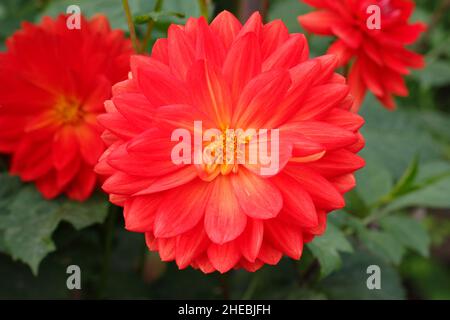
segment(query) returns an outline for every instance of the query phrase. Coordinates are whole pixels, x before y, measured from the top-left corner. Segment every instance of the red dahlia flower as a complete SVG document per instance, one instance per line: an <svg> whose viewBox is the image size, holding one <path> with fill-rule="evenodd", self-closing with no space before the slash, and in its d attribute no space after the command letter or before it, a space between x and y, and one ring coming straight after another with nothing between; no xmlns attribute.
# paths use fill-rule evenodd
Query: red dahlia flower
<svg viewBox="0 0 450 320"><path fill-rule="evenodd" d="M7 40L7 52L0 54L0 152L12 154L10 173L19 175L24 181L34 181L45 198L52 198L64 192L72 199L83 200L89 196L96 185L97 176L92 169L106 147L100 137L101 131L95 117L104 111L104 100L111 98L111 85L126 78L131 47L121 31L112 31L105 17L98 16L89 21L81 17L81 29L69 30L66 25L66 16L61 16L55 20L47 17L39 24L24 23L21 30Z"/></svg>
<svg viewBox="0 0 450 320"><path fill-rule="evenodd" d="M334 72L338 60L329 55L309 60L306 40L302 34L291 34L280 20L263 25L259 14L255 13L243 27L231 13L223 12L209 26L204 19L189 19L185 26L170 25L167 39L157 39L150 57L133 56L131 60L131 78L113 86L113 99L106 103L107 113L98 117L99 121L107 130L104 135L105 141L111 144L96 167L97 172L109 176L103 186L113 203L124 206L126 229L145 233L147 244L151 250L158 251L163 261L175 260L180 269L190 265L206 273L214 271L226 272L232 268L244 268L253 272L265 264L276 264L284 254L295 259L300 259L303 244L324 231L327 212L344 206L343 194L355 185L353 172L363 166L363 160L355 154L364 144L358 131L364 122L361 117L349 111L352 101L344 78ZM264 136L259 130L257 135L238 133L234 136L227 135L230 129L279 129L279 165L275 171L261 174L268 164L258 160L255 164L247 156L241 164L222 161L191 163L190 159L198 159L195 150L182 156L186 162L174 162L172 153L182 144L190 148L193 142L174 138L174 133L181 130L195 136L200 130L194 121L202 121L203 129L216 129L218 133L213 140L199 144L215 160L235 157L241 150L248 151L253 148L251 141ZM275 140L274 135L266 135L264 142ZM276 150L271 143L270 152Z"/></svg>
<svg viewBox="0 0 450 320"><path fill-rule="evenodd" d="M420 68L425 65L422 56L406 49L405 45L413 44L427 27L422 23L409 24L408 21L414 9L414 2L410 0L302 0L319 10L299 17L299 22L307 31L321 35L333 35L338 38L327 51L340 57L340 65L345 65L354 57L354 61L349 74L349 84L352 94L355 98L355 110L359 109L368 88L388 109L394 109L396 105L393 99L393 95L408 96L408 90L402 77L410 73L409 68ZM373 26L379 12L379 29ZM379 11L373 11L372 5L378 5Z"/></svg>

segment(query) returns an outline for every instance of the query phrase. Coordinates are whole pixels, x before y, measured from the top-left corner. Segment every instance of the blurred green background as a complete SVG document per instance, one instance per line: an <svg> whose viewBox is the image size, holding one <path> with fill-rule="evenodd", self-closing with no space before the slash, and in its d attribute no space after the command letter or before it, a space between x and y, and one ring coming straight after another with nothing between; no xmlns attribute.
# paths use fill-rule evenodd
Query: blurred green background
<svg viewBox="0 0 450 320"><path fill-rule="evenodd" d="M50 202L42 200L32 185L24 185L6 174L8 159L3 156L0 161L0 298L126 298L205 299L224 298L247 299L257 298L292 299L450 299L450 5L450 1L418 0L413 19L425 21L430 28L413 48L426 56L427 66L424 70L415 71L407 79L411 96L397 100L399 107L396 112L388 112L369 94L360 112L367 120L362 132L368 143L361 153L368 165L357 174L358 187L347 196L347 209L329 214L329 224L326 234L306 246L300 262L284 258L278 266L266 266L256 273L233 271L225 275L206 275L191 269L179 271L174 263L161 263L157 254L147 252L142 235L124 231L120 209L109 205L103 195L97 195L87 203L79 204L60 199ZM79 4L83 13L89 16L98 13L107 14L114 28L128 29L120 0L0 0L0 50L4 50L7 37L20 27L20 21L39 21L42 16L63 13L70 4ZM281 18L292 32L303 32L295 17L312 9L296 0L236 1L221 0L208 2L211 19L219 10L228 9L244 20L254 8L262 11L266 21ZM166 13L157 20L153 40L164 35L170 22L182 23L185 17L200 15L199 1L194 0L165 0L162 11ZM82 290L68 290L66 286L66 267L72 264L80 265L82 273ZM368 290L366 286L366 267L374 264L381 266L382 290ZM308 35L312 56L324 54L332 39ZM134 15L146 14L154 10L155 0L129 0Z"/></svg>

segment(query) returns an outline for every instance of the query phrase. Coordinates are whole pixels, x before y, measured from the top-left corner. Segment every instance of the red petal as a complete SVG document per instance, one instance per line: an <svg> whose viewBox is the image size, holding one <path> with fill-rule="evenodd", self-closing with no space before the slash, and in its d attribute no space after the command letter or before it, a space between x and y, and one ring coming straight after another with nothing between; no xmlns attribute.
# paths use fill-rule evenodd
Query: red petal
<svg viewBox="0 0 450 320"><path fill-rule="evenodd" d="M365 161L360 157L356 155L352 152L344 150L337 150L330 152L326 153L324 157L316 161L306 164L305 165L321 175L325 177L333 177L353 172L360 169L365 166Z"/></svg>
<svg viewBox="0 0 450 320"><path fill-rule="evenodd" d="M292 130L297 132L301 132L304 136L313 141L323 146L328 150L333 150L348 146L352 144L357 141L356 135L350 131L344 129L324 122L316 121L310 121L306 122L293 122L282 126L282 130Z"/></svg>
<svg viewBox="0 0 450 320"><path fill-rule="evenodd" d="M246 226L247 218L245 214L240 207L231 184L227 176L219 176L210 184L213 184L213 190L206 207L205 222L205 229L212 242L219 244L223 244L237 238L242 233Z"/></svg>
<svg viewBox="0 0 450 320"><path fill-rule="evenodd" d="M360 116L358 114L347 111L342 109L334 108L322 119L326 122L343 128L350 131L354 132L358 130L362 127L364 123L364 119Z"/></svg>
<svg viewBox="0 0 450 320"><path fill-rule="evenodd" d="M149 102L145 96L141 94L132 93L118 95L112 98L113 103L122 116L128 120L131 125L136 126L143 130L149 129L152 121L152 113L154 112L154 108Z"/></svg>
<svg viewBox="0 0 450 320"><path fill-rule="evenodd" d="M282 257L282 253L278 250L272 247L271 245L267 244L266 240L264 240L262 244L258 255L258 259L269 265L276 265L280 261Z"/></svg>
<svg viewBox="0 0 450 320"><path fill-rule="evenodd" d="M153 46L152 51L151 57L163 63L164 64L169 65L168 41L168 40L164 38L160 38L155 41L155 42Z"/></svg>
<svg viewBox="0 0 450 320"><path fill-rule="evenodd" d="M268 221L264 223L265 230L267 237L268 241L270 241L274 247L283 252L290 257L297 260L300 259L303 249L303 243L301 230L289 226L278 221L275 218L274 220Z"/></svg>
<svg viewBox="0 0 450 320"><path fill-rule="evenodd" d="M53 143L52 152L53 162L56 168L57 169L61 169L69 164L78 156L80 147L78 141L77 136L72 126L64 126L55 134Z"/></svg>
<svg viewBox="0 0 450 320"><path fill-rule="evenodd" d="M316 118L325 113L342 101L349 93L349 88L347 85L337 84L327 84L323 85L317 86L309 90L307 99L301 103L301 107L297 114L293 117L292 121L303 120L307 120Z"/></svg>
<svg viewBox="0 0 450 320"><path fill-rule="evenodd" d="M210 25L211 30L221 39L225 49L229 49L231 45L242 27L241 23L239 22L233 14L227 11L223 11L218 15L217 15Z"/></svg>
<svg viewBox="0 0 450 320"><path fill-rule="evenodd" d="M189 264L201 254L205 251L210 243L210 241L205 232L204 228L203 221L200 221L200 223L190 231L183 234L177 237L176 254L176 262L179 268L182 269L186 268Z"/></svg>
<svg viewBox="0 0 450 320"><path fill-rule="evenodd" d="M215 271L217 271L211 263L207 255L205 254L195 259L195 261L191 264L195 267L199 268L202 272L206 274L214 272Z"/></svg>
<svg viewBox="0 0 450 320"><path fill-rule="evenodd" d="M262 56L264 60L268 57L284 43L289 39L289 31L285 25L281 20L275 20L268 23L263 26L262 41L261 46Z"/></svg>
<svg viewBox="0 0 450 320"><path fill-rule="evenodd" d="M308 58L309 51L305 36L302 34L291 34L289 40L285 42L266 59L263 63L262 70L267 71L277 69L288 69L295 66L304 61Z"/></svg>
<svg viewBox="0 0 450 320"><path fill-rule="evenodd" d="M169 64L171 72L175 75L180 79L185 79L186 74L189 69L193 63L195 58L195 50L193 41L187 36L180 26L173 24L168 28L168 52Z"/></svg>
<svg viewBox="0 0 450 320"><path fill-rule="evenodd" d="M278 187L282 194L283 200L283 211L294 221L298 224L304 227L312 227L317 226L318 222L317 218L316 209L307 189L306 190L294 179L285 174L280 174L270 180Z"/></svg>
<svg viewBox="0 0 450 320"><path fill-rule="evenodd" d="M321 10L319 11L315 11L298 17L299 22L304 29L311 33L322 35L332 35L331 26L332 26L342 20L334 13L329 11Z"/></svg>
<svg viewBox="0 0 450 320"><path fill-rule="evenodd" d="M235 102L239 97L243 89L247 83L261 71L261 53L260 48L256 34L252 32L250 32L241 37L233 43L228 53L224 63L223 70L224 75L231 87L231 92Z"/></svg>
<svg viewBox="0 0 450 320"><path fill-rule="evenodd" d="M125 140L127 140L143 131L136 126L130 125L132 124L119 113L117 112L115 107L111 101L106 101L105 105L109 109L107 113L99 115L97 118L98 123L113 134Z"/></svg>
<svg viewBox="0 0 450 320"><path fill-rule="evenodd" d="M106 180L101 188L107 193L111 193L121 195L132 195L147 187L152 184L156 180L153 178L144 178L140 176L134 176L118 171L117 171Z"/></svg>
<svg viewBox="0 0 450 320"><path fill-rule="evenodd" d="M263 25L262 24L262 19L260 13L257 11L255 11L246 22L238 34L236 38L238 38L245 35L245 34L249 32L254 32L257 36L259 40L260 34L261 34Z"/></svg>
<svg viewBox="0 0 450 320"><path fill-rule="evenodd" d="M284 172L296 180L296 182L300 184L304 190L308 192L317 208L332 209L339 209L345 207L345 202L342 196L330 182L322 176L316 173L312 170L300 165L290 165L285 168Z"/></svg>
<svg viewBox="0 0 450 320"><path fill-rule="evenodd" d="M171 74L168 67L154 59L135 56L133 56L131 60L131 67L133 71L133 74L143 94L146 96L150 103L156 107L164 105L184 103L188 100L188 95L185 84L180 80Z"/></svg>
<svg viewBox="0 0 450 320"><path fill-rule="evenodd" d="M157 239L158 247L158 251L162 261L173 261L175 258L176 238L159 238Z"/></svg>
<svg viewBox="0 0 450 320"><path fill-rule="evenodd" d="M239 239L240 249L243 256L246 259L251 262L255 262L260 250L262 244L263 238L264 226L262 220L252 219L248 219L247 226L243 233Z"/></svg>
<svg viewBox="0 0 450 320"><path fill-rule="evenodd" d="M255 260L255 262L250 262L245 259L241 259L239 263L241 266L241 267L250 272L254 272L260 269L264 264L263 262L259 260Z"/></svg>
<svg viewBox="0 0 450 320"><path fill-rule="evenodd" d="M291 80L287 71L279 70L275 70L269 72L263 73L256 77L247 84L238 102L233 114L233 120L232 122L236 128L265 128L264 124L271 118L274 109L278 109L278 105L285 95L291 84Z"/></svg>
<svg viewBox="0 0 450 320"><path fill-rule="evenodd" d="M96 129L89 125L83 125L78 126L74 128L78 140L78 144L80 147L81 154L86 162L90 165L95 165L106 147L100 137L100 133Z"/></svg>
<svg viewBox="0 0 450 320"><path fill-rule="evenodd" d="M336 40L328 49L327 54L332 54L337 56L338 58L339 64L337 65L342 66L343 66L347 64L353 55L354 54L353 50L349 47L341 40Z"/></svg>
<svg viewBox="0 0 450 320"><path fill-rule="evenodd" d="M331 31L351 48L354 49L358 49L362 42L362 36L361 32L357 29L351 26L338 22L335 22L329 26L331 26Z"/></svg>
<svg viewBox="0 0 450 320"><path fill-rule="evenodd" d="M207 253L209 259L211 263L220 273L224 273L228 271L234 267L238 262L241 256L237 243L238 242L232 241L224 244L220 244L212 243L209 247Z"/></svg>
<svg viewBox="0 0 450 320"><path fill-rule="evenodd" d="M154 233L156 237L164 237L164 238L176 236L185 232L191 229L203 218L206 204L209 198L210 190L209 184L198 180L172 190L165 195L160 204L157 210L154 226Z"/></svg>
<svg viewBox="0 0 450 320"><path fill-rule="evenodd" d="M317 77L321 68L319 60L315 59L300 64L295 67L290 69L289 72L292 82L292 84L284 98L280 101L275 114L271 114L270 118L265 126L269 128L276 128L278 127L290 119L297 111L301 106L301 104L310 88Z"/></svg>
<svg viewBox="0 0 450 320"><path fill-rule="evenodd" d="M211 64L217 67L221 67L225 58L225 49L223 44L221 40L212 32L203 16L198 19L197 41L196 50L196 60L206 60Z"/></svg>
<svg viewBox="0 0 450 320"><path fill-rule="evenodd" d="M162 195L148 195L144 196L133 197L127 200L124 204L124 208L125 228L130 231L135 232L144 232L153 231L153 228L157 209L161 201Z"/></svg>
<svg viewBox="0 0 450 320"><path fill-rule="evenodd" d="M81 164L81 159L77 157L73 159L70 163L64 167L57 170L57 177L58 185L60 188L64 188L77 174L80 168Z"/></svg>
<svg viewBox="0 0 450 320"><path fill-rule="evenodd" d="M339 176L332 179L330 181L336 188L339 192L344 193L345 193L353 189L356 185L356 180L353 174L348 174L340 176Z"/></svg>
<svg viewBox="0 0 450 320"><path fill-rule="evenodd" d="M81 201L85 201L92 193L96 185L97 181L97 175L93 171L92 167L84 165L81 168L75 178L71 183L68 188L66 192L69 198L74 200Z"/></svg>
<svg viewBox="0 0 450 320"><path fill-rule="evenodd" d="M228 125L231 118L231 100L230 89L228 84L222 75L219 69L206 61L200 60L195 63L189 71L187 76L187 80L190 85L191 95L193 101L193 105L197 106L200 110L211 118L217 120L218 129L223 129Z"/></svg>
<svg viewBox="0 0 450 320"><path fill-rule="evenodd" d="M171 189L185 184L191 181L197 177L197 172L194 166L187 166L181 169L169 174L156 178L152 180L148 187L135 193L139 195L149 194Z"/></svg>
<svg viewBox="0 0 450 320"><path fill-rule="evenodd" d="M50 172L44 176L36 180L36 186L41 193L45 199L52 199L56 197L62 191L58 186L56 174L54 171Z"/></svg>
<svg viewBox="0 0 450 320"><path fill-rule="evenodd" d="M361 68L363 68L359 60L356 60L351 69L349 74L348 81L351 93L354 98L354 105L351 111L356 113L361 106L365 96L367 88L363 80L361 72Z"/></svg>
<svg viewBox="0 0 450 320"><path fill-rule="evenodd" d="M242 168L237 175L230 176L231 183L240 206L245 213L250 217L261 219L267 219L275 217L281 209L283 205L283 202L280 191L267 179L263 179L252 173Z"/></svg>

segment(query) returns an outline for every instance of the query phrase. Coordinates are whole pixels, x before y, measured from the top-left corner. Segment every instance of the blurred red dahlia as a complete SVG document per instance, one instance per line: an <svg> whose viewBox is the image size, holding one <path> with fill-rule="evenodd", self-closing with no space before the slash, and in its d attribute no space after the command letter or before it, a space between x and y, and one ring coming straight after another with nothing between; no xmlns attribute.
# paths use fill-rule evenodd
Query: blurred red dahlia
<svg viewBox="0 0 450 320"><path fill-rule="evenodd" d="M338 60L330 55L308 60L308 47L303 34L291 34L280 20L263 25L259 14L255 13L243 27L230 12L223 12L208 26L206 20L190 18L185 26L170 25L167 39L160 39L155 43L151 57L133 56L131 60L131 78L113 86L113 99L106 103L107 113L98 117L100 123L107 129L103 137L110 145L95 169L99 173L109 176L103 186L113 202L124 207L126 229L145 233L148 248L158 251L163 261L175 260L180 269L190 265L206 273L216 271L225 272L233 268L244 268L253 272L265 264L277 264L283 254L299 260L305 242L324 232L327 212L344 206L343 194L355 185L353 173L364 165L364 161L355 154L364 144L358 131L364 122L361 117L349 111L353 102L344 78L334 72ZM264 162L252 163L247 157L243 163L233 164L217 161L211 163L175 164L171 153L180 142L171 135L180 128L194 136L199 132L194 121L201 121L204 129L216 128L219 132L213 141L203 141L202 146L216 161L221 153L224 158L237 156L236 146L243 145L245 151L252 149L251 140L261 136L237 134L229 140L228 129L279 129L279 166L273 173L261 174ZM185 160L199 156L194 153L185 155ZM190 147L193 143L183 139L182 143Z"/></svg>
<svg viewBox="0 0 450 320"><path fill-rule="evenodd" d="M340 65L345 65L354 57L354 62L350 70L348 81L352 94L355 98L355 111L359 108L368 89L379 99L386 108L394 109L396 105L392 95L407 96L409 92L402 77L410 73L409 68L420 68L424 66L424 61L422 56L406 49L405 46L414 43L420 35L427 28L425 24L419 22L411 24L408 21L416 6L412 0L300 0L317 8L318 10L298 17L301 25L309 32L321 35L333 35L338 38L329 49L327 53L339 55ZM372 26L379 12L379 30ZM380 12L373 9L372 5L376 5Z"/></svg>
<svg viewBox="0 0 450 320"><path fill-rule="evenodd" d="M54 20L46 16L41 23L37 25L25 22L20 30L7 40L7 51L0 54L0 152L12 155L10 171L25 181L35 181L38 188L45 198L52 198L62 193L73 199L84 200L92 193L97 181L97 176L92 169L106 147L100 137L102 131L96 121L96 116L104 111L104 100L111 98L111 85L126 78L129 68L130 44L121 31L112 31L105 17L98 16L89 21L81 17L81 29L69 30L66 25L66 16L61 15Z"/></svg>

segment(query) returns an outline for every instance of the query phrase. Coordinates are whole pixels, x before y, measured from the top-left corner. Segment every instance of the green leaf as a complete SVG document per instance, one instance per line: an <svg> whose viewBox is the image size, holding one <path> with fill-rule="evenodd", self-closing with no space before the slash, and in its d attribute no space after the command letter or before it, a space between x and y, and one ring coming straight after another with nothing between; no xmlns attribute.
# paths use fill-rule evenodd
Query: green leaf
<svg viewBox="0 0 450 320"><path fill-rule="evenodd" d="M144 24L149 22L150 21L155 21L155 22L161 19L162 18L170 17L185 18L185 16L183 13L175 12L168 12L161 11L157 12L151 12L144 14L135 16L134 19L134 23L137 24Z"/></svg>
<svg viewBox="0 0 450 320"><path fill-rule="evenodd" d="M433 183L424 186L415 191L409 193L397 199L387 206L386 210L393 211L403 208L409 207L420 206L430 208L450 208L450 176L445 176L445 177Z"/></svg>
<svg viewBox="0 0 450 320"><path fill-rule="evenodd" d="M444 152L444 147L440 143L433 139L432 135L423 129L423 124L420 119L421 115L416 111L410 110L406 111L399 109L394 112L385 110L375 99L370 93L366 98L361 110L361 115L365 118L366 122L361 131L366 140L366 145L360 154L368 163L373 162L387 169L391 174L395 180L400 178L411 163L411 159L417 156L423 164L424 163L441 159Z"/></svg>
<svg viewBox="0 0 450 320"><path fill-rule="evenodd" d="M0 174L0 208L2 208L2 204L4 204L3 200L13 195L18 192L21 186L21 183L19 178L14 176L11 176L5 173L1 173L3 174Z"/></svg>
<svg viewBox="0 0 450 320"><path fill-rule="evenodd" d="M179 12L184 14L186 18L189 17L199 17L202 15L200 6L199 5L199 1L174 0L164 0L163 2L162 11L171 12ZM212 1L211 1L208 9L210 17L212 15L214 7L213 8Z"/></svg>
<svg viewBox="0 0 450 320"><path fill-rule="evenodd" d="M127 30L128 28L126 17L124 13L121 1L101 0L59 0L57 1L52 1L40 15L39 20L40 20L42 16L50 16L55 17L63 13L65 14L67 9L70 5L77 5L80 7L82 14L91 17L97 14L104 14L108 18L113 29L118 29ZM130 7L133 12L134 13L142 11L152 11L154 1L150 0L129 0Z"/></svg>
<svg viewBox="0 0 450 320"><path fill-rule="evenodd" d="M400 242L389 233L384 231L380 231L368 229L361 229L358 234L360 239L367 248L374 254L380 257L386 261L386 262L390 262L396 265L400 264L401 261L405 252L405 249L402 243Z"/></svg>
<svg viewBox="0 0 450 320"><path fill-rule="evenodd" d="M327 299L326 295L322 292L317 291L309 288L300 288L296 287L289 292L286 298L288 300L325 300Z"/></svg>
<svg viewBox="0 0 450 320"><path fill-rule="evenodd" d="M357 183L356 191L363 200L367 206L371 206L376 203L392 189L393 185L393 178L390 172L382 165L372 159L366 159L366 166L355 174Z"/></svg>
<svg viewBox="0 0 450 320"><path fill-rule="evenodd" d="M390 193L392 198L395 198L412 190L414 187L413 185L418 172L419 164L419 159L416 155L410 165L406 170L402 177L398 180L393 189Z"/></svg>
<svg viewBox="0 0 450 320"><path fill-rule="evenodd" d="M416 184L422 186L429 185L449 176L450 176L450 162L446 161L432 161L434 162L429 162L422 165L419 172L418 172Z"/></svg>
<svg viewBox="0 0 450 320"><path fill-rule="evenodd" d="M383 229L390 233L397 241L401 243L406 247L411 249L421 254L422 256L427 257L429 254L430 238L427 232L421 223L418 221L409 217L396 215L397 216L389 216L384 218L379 221Z"/></svg>
<svg viewBox="0 0 450 320"><path fill-rule="evenodd" d="M444 86L450 83L450 66L448 61L437 59L426 59L425 69L418 71L413 71L412 74L425 88Z"/></svg>
<svg viewBox="0 0 450 320"><path fill-rule="evenodd" d="M341 269L320 282L318 286L326 293L329 298L334 299L348 299L357 300L380 299L405 299L405 292L401 284L401 280L395 269L394 269L379 258L371 255L364 251L359 250L352 254L343 254L343 265ZM367 287L367 279L369 276L366 271L369 265L376 265L380 267L381 273L381 290L369 290Z"/></svg>
<svg viewBox="0 0 450 320"><path fill-rule="evenodd" d="M450 278L450 273L447 264L439 259L433 258L425 258L417 255L408 257L407 263L403 264L401 272L405 280L414 291L415 293L419 295L420 299L435 300L450 300L450 292L449 288Z"/></svg>
<svg viewBox="0 0 450 320"><path fill-rule="evenodd" d="M268 21L279 19L283 20L290 32L300 32L303 30L297 20L297 18L300 14L304 14L308 12L313 8L303 3L296 0L272 0L270 4L268 15Z"/></svg>
<svg viewBox="0 0 450 320"><path fill-rule="evenodd" d="M22 261L29 265L35 275L37 274L39 265L43 258L49 253L55 250L55 246L51 236L61 221L66 221L70 223L77 229L101 222L106 218L108 205L104 196L96 195L87 201L82 203L60 199L48 201L43 198L32 184L21 185L17 178L2 174L0 178L0 234L2 238L0 245L2 251L7 251L14 259Z"/></svg>
<svg viewBox="0 0 450 320"><path fill-rule="evenodd" d="M51 235L56 228L59 221L58 217L55 213L56 209L55 203L46 203L32 186L25 186L13 199L8 208L9 214L0 220L0 229L4 230L4 239L6 247L14 259L20 260L28 264L31 268L34 274L37 274L39 263L47 254L56 249L51 239Z"/></svg>
<svg viewBox="0 0 450 320"><path fill-rule="evenodd" d="M104 195L99 193L92 195L86 202L65 201L60 205L59 210L59 218L70 223L78 230L89 226L98 223L102 223L105 219L107 215L109 204L105 199Z"/></svg>
<svg viewBox="0 0 450 320"><path fill-rule="evenodd" d="M98 14L103 14L107 16L113 29L129 30L121 1L101 0L60 0L58 1L52 1L47 7L41 15L42 16L46 15L55 16L59 14L64 13L69 5L76 5L80 6L81 12L88 17ZM174 12L181 13L186 17L198 17L201 15L200 8L197 1L175 0L165 0L161 11L166 12ZM129 0L130 9L132 10L133 15L141 15L152 11L156 4L156 0ZM185 18L181 19L177 16L166 16L168 22L179 23L185 21Z"/></svg>
<svg viewBox="0 0 450 320"><path fill-rule="evenodd" d="M43 4L37 1L17 0L2 0L0 3L0 50L2 50L4 45L3 40L12 34L15 30L19 28L21 21L28 20L33 20L34 16L38 13L39 8Z"/></svg>
<svg viewBox="0 0 450 320"><path fill-rule="evenodd" d="M333 39L332 37L315 36L305 31L300 25L298 21L298 16L305 14L314 10L312 7L298 0L271 0L267 20L270 21L281 19L285 24L291 33L297 33L299 32L303 33L308 37L308 41L312 57L325 54Z"/></svg>
<svg viewBox="0 0 450 320"><path fill-rule="evenodd" d="M318 259L321 267L321 277L325 277L340 267L342 263L339 251L340 252L352 252L353 248L344 235L339 229L329 222L327 228L325 235L315 238L312 242L308 244L308 248L312 251L313 255Z"/></svg>
<svg viewBox="0 0 450 320"><path fill-rule="evenodd" d="M419 118L422 123L422 127L433 134L435 136L444 140L448 143L450 142L450 117L447 113L435 111L425 111L421 113Z"/></svg>
<svg viewBox="0 0 450 320"><path fill-rule="evenodd" d="M9 253L5 242L4 235L4 231L2 230L0 230L0 253L10 254Z"/></svg>
<svg viewBox="0 0 450 320"><path fill-rule="evenodd" d="M353 230L357 231L365 228L365 226L360 219L349 213L345 211L341 210L337 210L330 213L329 213L327 218L329 222L338 227L341 229L343 229L347 227L351 228Z"/></svg>

